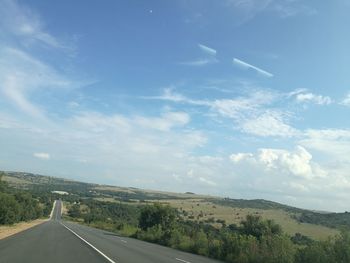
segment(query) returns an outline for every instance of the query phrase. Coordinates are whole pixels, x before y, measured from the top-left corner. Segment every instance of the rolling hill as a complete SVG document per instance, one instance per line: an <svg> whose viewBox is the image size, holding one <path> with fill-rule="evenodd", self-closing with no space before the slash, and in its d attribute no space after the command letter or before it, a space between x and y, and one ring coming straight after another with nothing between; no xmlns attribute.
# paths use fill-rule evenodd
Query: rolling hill
<svg viewBox="0 0 350 263"><path fill-rule="evenodd" d="M123 203L139 205L158 202L170 205L178 210L184 219L207 223L219 227L223 224L227 225L232 224L239 224L248 214L258 215L265 219L271 219L280 224L285 232L291 235L299 233L317 240L323 240L332 235L339 233L338 230L342 227L350 227L350 213L330 213L318 212L297 208L279 203L261 199L249 200L214 197L212 196L198 195L193 193L176 193L151 190L145 190L132 187L121 187L80 182L72 180L22 172L4 172L4 179L10 185L16 188L34 191L42 190L51 191L65 191L69 193L71 197L88 198L99 201Z"/></svg>

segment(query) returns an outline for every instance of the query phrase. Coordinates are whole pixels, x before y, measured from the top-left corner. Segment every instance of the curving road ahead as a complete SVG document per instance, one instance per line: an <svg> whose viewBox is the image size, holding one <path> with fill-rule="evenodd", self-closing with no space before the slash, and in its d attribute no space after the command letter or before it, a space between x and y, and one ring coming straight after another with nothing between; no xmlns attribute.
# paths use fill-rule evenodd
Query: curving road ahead
<svg viewBox="0 0 350 263"><path fill-rule="evenodd" d="M153 244L134 239L121 237L113 233L84 226L77 224L64 221L61 220L61 201L56 201L51 220L42 224L4 239L0 241L0 263L20 263L24 262L29 263L53 262L100 263L106 262L115 263L203 263L214 263L218 261Z"/></svg>

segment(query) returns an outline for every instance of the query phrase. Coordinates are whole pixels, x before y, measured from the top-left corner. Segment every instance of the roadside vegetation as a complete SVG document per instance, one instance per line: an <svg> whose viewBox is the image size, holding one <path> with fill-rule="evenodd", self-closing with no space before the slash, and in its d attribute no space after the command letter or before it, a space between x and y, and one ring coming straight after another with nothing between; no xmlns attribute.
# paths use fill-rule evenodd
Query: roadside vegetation
<svg viewBox="0 0 350 263"><path fill-rule="evenodd" d="M191 193L168 193L157 191L148 191L135 188L117 187L83 183L58 178L15 172L7 172L2 174L6 182L0 180L0 224L10 224L23 220L30 220L50 213L53 199L61 198L64 202L65 218L83 224L117 233L123 236L127 236L228 262L248 263L263 262L308 262L317 263L350 262L350 220L349 213L322 213L295 208L264 200L245 200L202 196ZM51 192L59 190L69 192L69 195L56 195Z"/></svg>
<svg viewBox="0 0 350 263"><path fill-rule="evenodd" d="M19 190L9 186L7 183L2 180L4 174L0 172L0 225L9 225L23 221L29 221L43 217L48 217L52 208L53 198L49 193L42 192L40 193L38 192L34 194L29 192L30 191Z"/></svg>
<svg viewBox="0 0 350 263"><path fill-rule="evenodd" d="M88 199L80 199L68 205L67 218L95 227L115 232L121 235L127 236L197 254L228 262L248 263L263 262L301 262L350 262L350 233L344 229L340 234L325 241L316 241L300 234L290 236L283 232L281 227L272 220L265 220L255 215L248 215L238 224L223 225L219 228L207 223L184 220L178 210L166 205L158 203L151 205L134 205L99 201Z"/></svg>

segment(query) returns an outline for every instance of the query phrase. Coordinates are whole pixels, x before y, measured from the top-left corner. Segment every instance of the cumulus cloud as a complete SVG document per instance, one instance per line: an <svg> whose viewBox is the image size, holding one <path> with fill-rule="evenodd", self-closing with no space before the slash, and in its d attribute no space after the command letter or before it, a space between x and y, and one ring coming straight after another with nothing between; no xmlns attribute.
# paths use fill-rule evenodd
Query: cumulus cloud
<svg viewBox="0 0 350 263"><path fill-rule="evenodd" d="M302 103L312 103L320 105L328 105L332 103L332 99L330 97L326 96L318 95L311 93L308 92L308 93L301 92L301 93L296 94L296 101Z"/></svg>
<svg viewBox="0 0 350 263"><path fill-rule="evenodd" d="M239 163L240 162L254 157L255 156L251 153L238 153L230 155L230 160L235 163Z"/></svg>
<svg viewBox="0 0 350 263"><path fill-rule="evenodd" d="M37 153L34 153L33 156L39 159L46 160L50 160L50 158L51 158L49 153L41 152Z"/></svg>
<svg viewBox="0 0 350 263"><path fill-rule="evenodd" d="M348 93L346 97L340 102L340 104L346 106L350 106L350 93Z"/></svg>
<svg viewBox="0 0 350 263"><path fill-rule="evenodd" d="M307 147L317 151L323 154L327 155L328 158L332 158L333 160L342 161L346 161L350 162L350 129L323 129L319 130L315 129L309 129L304 132L304 137L298 142Z"/></svg>
<svg viewBox="0 0 350 263"><path fill-rule="evenodd" d="M256 165L260 167L266 171L299 177L306 179L310 179L316 177L324 177L325 173L316 163L312 162L312 156L305 148L301 146L297 146L293 151L289 151L281 149L271 149L267 148L258 150L257 154L249 153L238 153L230 155L230 160L236 164L246 162Z"/></svg>

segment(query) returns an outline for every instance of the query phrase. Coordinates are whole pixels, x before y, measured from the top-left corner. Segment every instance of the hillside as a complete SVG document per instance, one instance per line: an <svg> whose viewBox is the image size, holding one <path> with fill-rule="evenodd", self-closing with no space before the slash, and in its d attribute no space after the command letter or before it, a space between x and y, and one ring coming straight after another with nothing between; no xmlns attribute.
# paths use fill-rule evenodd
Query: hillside
<svg viewBox="0 0 350 263"><path fill-rule="evenodd" d="M239 225L242 220L248 215L258 215L265 219L273 219L276 223L280 224L285 232L291 235L298 233L319 240L325 239L329 236L337 234L340 227L350 227L350 213L324 213L311 211L261 199L251 200L224 198L193 194L195 193L175 193L141 189L130 187L121 187L86 183L66 179L19 172L5 172L4 180L12 186L17 188L30 190L63 191L70 193L69 198L79 197L84 199L88 198L100 201L140 205L157 202L168 204L178 210L184 219L210 224L216 227L233 224Z"/></svg>

